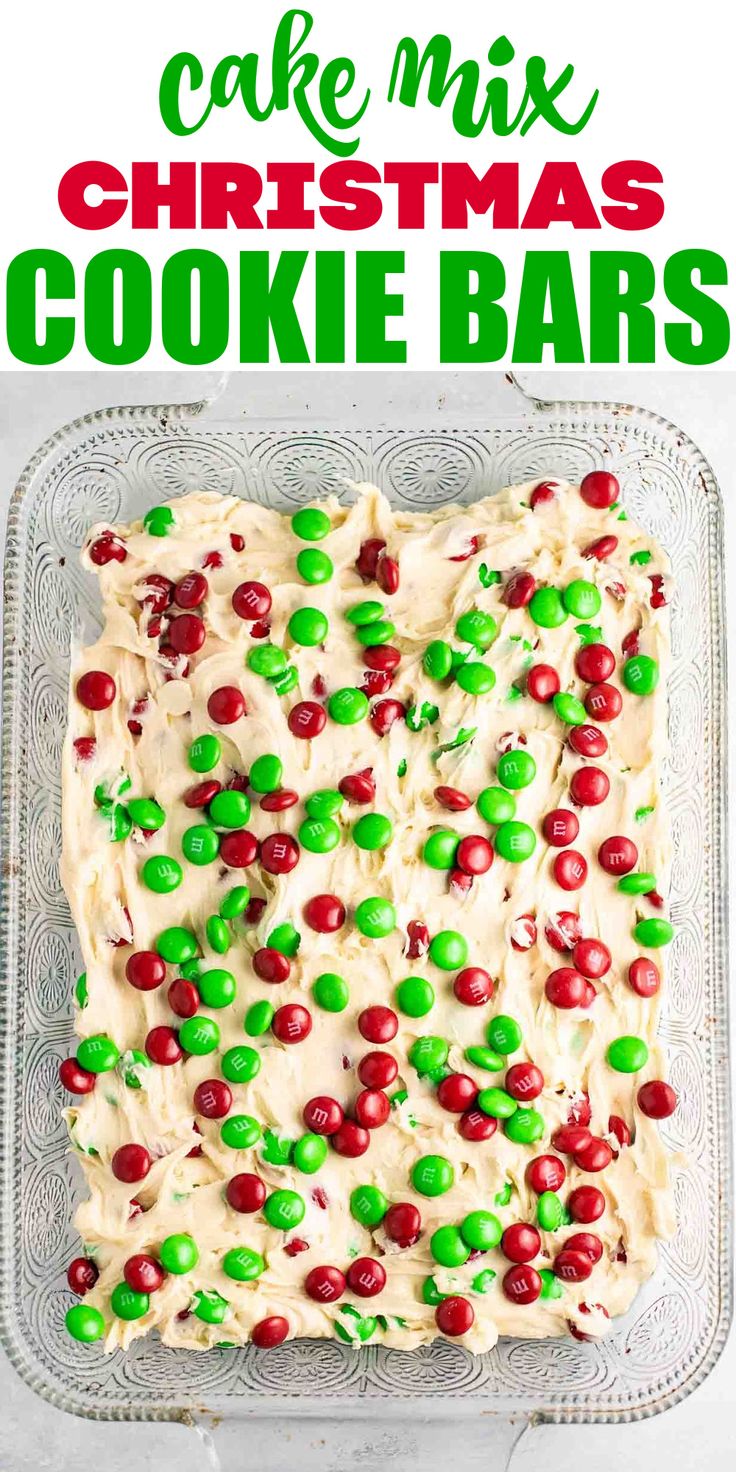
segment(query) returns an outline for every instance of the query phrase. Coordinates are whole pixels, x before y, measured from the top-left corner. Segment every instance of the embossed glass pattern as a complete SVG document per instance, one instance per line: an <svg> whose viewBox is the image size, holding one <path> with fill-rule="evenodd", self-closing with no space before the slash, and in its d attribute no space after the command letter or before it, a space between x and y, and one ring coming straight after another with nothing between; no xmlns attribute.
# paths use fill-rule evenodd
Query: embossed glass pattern
<svg viewBox="0 0 736 1472"><path fill-rule="evenodd" d="M725 917L725 773L722 513L711 467L679 431L651 415L619 406L547 405L476 427L336 432L215 422L181 409L117 410L90 417L60 432L30 463L13 498L8 534L4 684L2 1082L2 1333L10 1357L28 1383L69 1411L106 1418L178 1418L203 1406L220 1413L341 1408L346 1413L379 1398L424 1416L454 1401L455 1412L520 1411L553 1420L631 1419L663 1408L685 1395L712 1368L727 1333L731 1293ZM60 752L65 720L70 635L97 625L96 585L79 567L78 551L90 522L134 518L160 500L201 488L247 496L285 510L330 493L349 499L355 480L376 480L395 502L411 510L473 500L505 484L556 473L574 481L601 465L618 474L626 507L669 550L676 576L668 761L664 777L674 836L671 979L662 1026L681 1107L662 1127L670 1144L690 1157L691 1169L675 1164L678 1234L661 1252L659 1272L601 1347L567 1341L505 1341L479 1359L445 1340L411 1354L373 1346L357 1352L336 1342L294 1341L266 1355L249 1349L180 1355L149 1338L107 1358L65 1336L65 1265L79 1247L71 1219L83 1182L67 1152L57 1063L72 1047L71 994L80 961L58 873L60 838Z"/></svg>

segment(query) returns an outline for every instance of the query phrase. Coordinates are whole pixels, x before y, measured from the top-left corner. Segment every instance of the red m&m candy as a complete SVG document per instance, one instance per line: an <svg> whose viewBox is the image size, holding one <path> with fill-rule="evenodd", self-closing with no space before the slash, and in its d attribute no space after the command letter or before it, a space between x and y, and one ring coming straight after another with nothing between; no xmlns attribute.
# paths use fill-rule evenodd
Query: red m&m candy
<svg viewBox="0 0 736 1472"><path fill-rule="evenodd" d="M621 692L614 686L604 682L591 685L586 693L584 701L586 711L596 721L609 722L614 720L620 714L622 707L622 699Z"/></svg>
<svg viewBox="0 0 736 1472"><path fill-rule="evenodd" d="M109 707L115 698L116 686L114 678L104 671L92 670L83 674L77 682L76 689L77 700L87 709L94 711L100 711Z"/></svg>
<svg viewBox="0 0 736 1472"><path fill-rule="evenodd" d="M551 846L562 848L574 842L579 833L579 821L576 815L567 809L555 809L544 817L542 824L543 836Z"/></svg>
<svg viewBox="0 0 736 1472"><path fill-rule="evenodd" d="M658 990L660 985L660 976L656 965L645 957L638 957L630 965L628 969L628 982L633 991L641 997L648 998L654 995Z"/></svg>
<svg viewBox="0 0 736 1472"><path fill-rule="evenodd" d="M592 643L583 646L579 649L575 659L575 670L581 679L590 684L595 684L606 681L614 671L616 662L614 654L608 646L601 643Z"/></svg>
<svg viewBox="0 0 736 1472"><path fill-rule="evenodd" d="M529 1264L521 1264L511 1268L505 1273L502 1284L504 1294L510 1301L523 1305L529 1304L539 1299L542 1289L542 1280L539 1273Z"/></svg>
<svg viewBox="0 0 736 1472"><path fill-rule="evenodd" d="M587 877L588 868L587 862L582 854L572 849L566 849L557 855L553 863L553 872L555 880L560 887L567 891L573 891L582 887Z"/></svg>
<svg viewBox="0 0 736 1472"><path fill-rule="evenodd" d="M634 842L625 836L618 835L607 838L598 848L598 862L605 871L617 877L628 873L635 868L638 861L638 850Z"/></svg>
<svg viewBox="0 0 736 1472"><path fill-rule="evenodd" d="M481 1006L488 1002L493 996L494 986L492 979L486 970L479 967L466 967L456 975L453 985L453 989L456 999L465 1006Z"/></svg>
<svg viewBox="0 0 736 1472"><path fill-rule="evenodd" d="M551 666L543 664L536 664L530 668L527 674L526 686L528 695L538 703L550 703L555 695L560 692L560 682L559 675Z"/></svg>
<svg viewBox="0 0 736 1472"><path fill-rule="evenodd" d="M382 1291L386 1282L386 1273L381 1263L371 1257L359 1257L352 1262L347 1272L347 1282L351 1291L359 1297L373 1297Z"/></svg>
<svg viewBox="0 0 736 1472"><path fill-rule="evenodd" d="M583 479L580 486L580 494L582 498L589 507L602 510L608 509L618 500L620 493L620 487L617 479L614 475L606 471L599 470L588 473Z"/></svg>
<svg viewBox="0 0 736 1472"><path fill-rule="evenodd" d="M471 1303L464 1297L460 1295L451 1295L444 1299L435 1309L435 1322L440 1331L449 1337L457 1337L467 1333L474 1323L475 1314Z"/></svg>
<svg viewBox="0 0 736 1472"><path fill-rule="evenodd" d="M309 899L304 907L304 918L309 927L317 933L333 933L340 929L346 920L346 910L344 904L337 896L330 894L320 894Z"/></svg>
<svg viewBox="0 0 736 1472"><path fill-rule="evenodd" d="M304 1288L307 1296L318 1302L327 1303L334 1302L345 1292L346 1280L344 1273L337 1267L326 1265L314 1267L308 1274L304 1281Z"/></svg>
<svg viewBox="0 0 736 1472"><path fill-rule="evenodd" d="M637 1102L641 1112L651 1119L657 1120L666 1118L673 1114L677 1106L677 1096L674 1089L664 1081L658 1080L653 1080L641 1085L637 1094Z"/></svg>

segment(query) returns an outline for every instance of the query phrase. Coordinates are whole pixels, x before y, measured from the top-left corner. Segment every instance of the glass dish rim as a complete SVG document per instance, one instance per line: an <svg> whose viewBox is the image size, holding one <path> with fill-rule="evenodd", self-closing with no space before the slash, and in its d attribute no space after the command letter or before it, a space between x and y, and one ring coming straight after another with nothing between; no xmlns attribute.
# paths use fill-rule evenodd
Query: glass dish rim
<svg viewBox="0 0 736 1472"><path fill-rule="evenodd" d="M712 467L692 438L664 416L634 404L605 400L542 399L526 391L511 374L505 378L522 402L515 406L490 403L486 412L406 413L367 423L311 413L236 418L219 412L220 392L191 402L107 407L81 415L53 432L35 451L21 473L9 502L4 565L5 623L3 657L3 713L11 708L15 684L15 645L18 620L22 612L22 563L16 544L26 495L39 472L63 445L85 430L103 430L115 422L162 430L206 428L207 432L287 432L309 436L418 430L426 435L464 433L475 429L514 428L537 410L547 416L569 421L591 415L635 417L667 437L676 436L678 449L697 468L703 495L709 497L720 524L719 552L723 565L722 494ZM598 1424L645 1419L669 1408L690 1395L715 1367L728 1337L733 1311L733 1230L730 1218L720 1247L728 1269L723 1277L720 1309L700 1359L682 1383L636 1407L545 1406L531 1412L518 1405L506 1413L512 1417L531 1416L533 1422ZM90 1420L192 1421L191 1409L178 1405L117 1405L100 1413L63 1392L26 1365L13 1343L5 1270L0 1290L0 1341L15 1369L34 1391L57 1407ZM295 1418L326 1413L332 1405L346 1416L361 1415L374 1398L389 1402L395 1415L402 1416L421 1406L423 1415L442 1414L442 1397L434 1413L425 1395L386 1396L353 1401L327 1394L314 1403L286 1395L267 1396L255 1412L249 1408L239 1413L237 1403L225 1405L225 1418L289 1413ZM2 737L2 852L4 857L14 830L15 796L10 778L17 737L12 721L4 717ZM728 887L728 854L720 863L720 885L709 901L717 910L722 952L727 971L729 919L725 898ZM0 941L5 955L12 937L8 911L13 880L7 860L2 871ZM717 826L723 826L728 810L727 757L721 757L714 808ZM727 1188L733 1178L732 1145L728 1128L730 1090L724 1089L726 1122L720 1121L721 1140L727 1145L722 1167ZM3 1002L0 1008L0 1045L7 1064L11 1039ZM453 1401L453 1415L480 1414L481 1406L471 1398ZM720 728L726 753L725 666L721 671ZM729 998L724 991L719 1027L728 1036ZM722 614L723 579L714 591ZM6 1066L2 1093L10 1092L10 1070ZM6 1129L13 1112L5 1108ZM726 653L725 632L719 652ZM8 1158L6 1151L2 1168L5 1175ZM10 1221L3 1231L7 1242Z"/></svg>

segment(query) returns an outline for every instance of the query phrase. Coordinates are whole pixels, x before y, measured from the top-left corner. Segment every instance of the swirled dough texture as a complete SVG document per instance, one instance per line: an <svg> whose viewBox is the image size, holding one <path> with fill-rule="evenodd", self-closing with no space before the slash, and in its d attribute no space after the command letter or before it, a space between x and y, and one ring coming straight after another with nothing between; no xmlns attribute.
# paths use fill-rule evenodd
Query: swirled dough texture
<svg viewBox="0 0 736 1472"><path fill-rule="evenodd" d="M87 968L88 1002L76 1013L78 1034L108 1033L124 1059L66 1114L89 1189L75 1222L100 1277L85 1301L103 1311L109 1350L156 1329L168 1345L192 1349L248 1341L252 1326L267 1315L285 1315L292 1336L334 1336L345 1304L379 1318L373 1340L410 1350L436 1339L435 1308L423 1301L422 1284L432 1272L439 1291L466 1294L476 1317L462 1344L485 1352L502 1336L603 1335L656 1266L656 1242L674 1226L666 1152L657 1126L635 1107L640 1082L665 1075L657 1032L659 996L644 1001L626 984L627 967L641 950L631 933L638 918L656 913L648 899L623 894L595 858L603 838L628 834L666 896L670 845L658 780L666 739L667 607L652 607L652 575L669 576L663 551L619 512L589 509L576 487L559 482L554 500L532 512L528 484L475 503L422 515L399 512L373 487L360 487L353 506L325 503L332 529L321 546L333 559L335 574L327 584L307 587L295 569L300 543L286 517L260 504L207 492L172 501L174 527L166 537L151 537L140 523L116 528L128 557L97 569L105 622L97 643L75 653L64 760L63 876ZM588 880L573 894L556 886L540 821L550 809L570 806L569 781L580 762L555 711L523 693L531 661L554 665L564 692L586 693L573 665L581 641L574 616L557 628L536 628L525 608L509 610L500 596L511 572L521 568L562 590L575 577L596 582L603 606L593 621L618 660L612 682L621 686L622 639L637 629L639 650L658 659L663 677L647 699L624 692L623 714L606 726L609 797L578 812ZM451 1271L433 1263L428 1242L435 1229L481 1207L496 1212L503 1225L535 1220L536 1200L524 1172L584 1094L590 1098L593 1132L608 1138L609 1116L622 1116L634 1137L602 1174L586 1175L568 1157L562 1200L580 1183L597 1184L605 1194L605 1214L592 1225L604 1251L588 1280L524 1307L507 1300L501 1286L508 1264L499 1247ZM263 1064L253 1082L233 1086L233 1113L247 1113L278 1137L295 1141L304 1131L302 1108L314 1094L330 1094L348 1110L360 1089L356 1066L371 1047L358 1033L357 1015L370 1004L395 1005L395 985L410 974L429 978L437 999L420 1020L403 1015L389 1051L399 1063L395 1089L407 1091L360 1159L332 1152L316 1176L268 1162L262 1142L240 1152L222 1144L219 1122L196 1117L192 1097L199 1081L220 1075L218 1057L236 1043L253 1043ZM185 862L181 834L199 817L182 800L197 777L187 762L190 742L210 730L222 740L222 760L210 775L224 783L264 753L276 753L300 804L279 815L262 811L255 796L249 828L261 839L277 829L297 833L307 796L362 768L372 767L377 792L371 808L343 805L340 844L328 855L306 852L286 877ZM449 1041L449 1068L472 1074L481 1088L504 1080L468 1065L463 1050L485 1042L486 1025L499 1012L519 1020L524 1043L509 1061L533 1060L543 1072L544 1137L533 1146L514 1144L500 1127L485 1143L468 1142L406 1057L415 1038L431 1033ZM124 967L131 950L153 949L162 928L190 926L209 966L226 966L237 979L237 1000L212 1015L222 1029L220 1052L137 1070L140 1088L126 1085L123 1067L156 1024L180 1025L167 1003L168 984L144 993L126 983ZM421 859L423 842L436 827L494 835L474 809L447 814L433 795L439 783L459 788L473 798L494 783L499 752L522 742L536 761L536 778L517 795L517 817L535 828L537 850L524 864L496 860L463 897ZM367 596L387 603L402 659L389 694L406 704L436 703L439 719L415 732L401 719L381 738L366 719L353 726L328 721L316 740L294 740L285 719L294 702L364 680L363 654L345 610ZM207 642L177 679L158 651L167 636L150 636L144 586L152 572L174 580L205 566ZM589 1010L559 1011L544 998L548 972L571 959L550 947L544 926L563 910L579 912L583 934L604 940L614 959ZM455 620L473 607L493 614L499 633L484 659L497 674L494 691L477 697L427 678L421 659L429 641L444 637L456 648ZM127 1323L111 1313L110 1296L130 1255L152 1253L173 1232L191 1233L201 1253L193 1273L167 1277L142 1318ZM462 931L470 962L491 972L496 995L483 1007L462 1006L453 996L452 975L407 956L407 924ZM246 666L252 628L232 611L232 590L247 578L264 582L272 593L270 638L298 669L299 685L284 697ZM381 1258L388 1277L380 1296L321 1305L304 1294L304 1278L313 1265L347 1266L359 1254ZM269 1227L262 1213L239 1215L226 1203L225 1186L241 1170L258 1173L270 1191L287 1185L305 1198L305 1218L293 1233ZM155 797L167 815L160 831L113 842L93 792L123 772L132 780L128 795ZM350 1191L363 1182L377 1185L390 1202L414 1202L421 1212L422 1232L414 1247L400 1248L350 1215ZM302 1002L312 1014L312 1035L296 1046L243 1034L244 1012L256 1000ZM227 956L215 956L205 940L205 923L232 884L246 882L267 904L255 928L236 920ZM292 921L303 937L288 980L278 988L257 979L251 957L280 922ZM362 542L382 538L400 568L400 589L388 599L362 582L354 565ZM454 1166L453 1189L431 1200L411 1189L411 1166L426 1153L444 1155ZM362 936L353 920L356 903L371 894L391 898L398 927L382 941ZM344 899L348 920L336 934L317 934L302 921L305 901L326 891ZM139 879L145 857L165 852L183 862L184 882L170 895L153 894ZM372 808L392 819L395 837L384 852L363 852L350 837L355 819ZM118 691L109 709L89 713L75 699L76 680L89 668L109 671ZM648 1041L649 1061L637 1076L614 1072L604 1056L611 1039L632 1033ZM129 1141L146 1144L154 1163L137 1187L116 1181L109 1166L115 1149ZM329 618L329 632L319 648L295 648L286 626L301 606L318 606ZM215 728L206 711L210 692L231 683L245 696L247 714L233 725ZM222 1272L223 1254L241 1244L261 1252L267 1268L255 1282L235 1283ZM341 1014L319 1009L310 988L321 972L339 973L351 997ZM215 1290L230 1304L223 1324L209 1325L189 1310L198 1290ZM575 1223L543 1233L537 1268L549 1267ZM520 916L535 916L536 942L524 951L511 945ZM581 551L604 534L618 538L609 561L586 560ZM470 1286L484 1266L497 1274L484 1294ZM74 739L94 736L94 757L80 761ZM128 727L133 704L146 698L138 736ZM470 727L473 739L441 749Z"/></svg>

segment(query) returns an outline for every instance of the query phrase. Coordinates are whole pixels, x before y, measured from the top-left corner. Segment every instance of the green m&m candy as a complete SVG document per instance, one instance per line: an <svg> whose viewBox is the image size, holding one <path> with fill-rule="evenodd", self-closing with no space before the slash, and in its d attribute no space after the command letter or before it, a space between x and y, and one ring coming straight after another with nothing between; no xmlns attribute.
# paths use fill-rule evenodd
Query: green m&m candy
<svg viewBox="0 0 736 1472"><path fill-rule="evenodd" d="M297 537L305 541L320 541L326 537L332 528L329 517L323 510L317 507L303 507L294 514L291 519L292 530Z"/></svg>
<svg viewBox="0 0 736 1472"><path fill-rule="evenodd" d="M417 732L423 729L429 724L435 723L439 718L440 713L438 707L430 702L424 701L420 706L415 704L409 707L406 713L405 721L408 729L413 732Z"/></svg>
<svg viewBox="0 0 736 1472"><path fill-rule="evenodd" d="M396 926L396 912L391 902L381 897L368 897L360 902L356 908L355 915L356 924L360 933L369 938L383 938L390 934Z"/></svg>
<svg viewBox="0 0 736 1472"><path fill-rule="evenodd" d="M456 682L465 693L476 696L488 693L494 688L496 681L495 673L491 667L477 661L469 661L458 668L455 676Z"/></svg>
<svg viewBox="0 0 736 1472"><path fill-rule="evenodd" d="M280 759L276 754L268 753L257 757L251 765L248 779L250 787L259 794L271 793L279 789L283 774L283 765Z"/></svg>
<svg viewBox="0 0 736 1472"><path fill-rule="evenodd" d="M222 1074L227 1081L237 1083L243 1083L251 1081L259 1073L261 1066L261 1058L258 1052L247 1045L237 1045L227 1050L222 1056L221 1063Z"/></svg>
<svg viewBox="0 0 736 1472"><path fill-rule="evenodd" d="M526 787L532 782L536 773L536 764L533 756L525 750L517 749L503 754L499 759L497 767L497 775L500 783L506 788L516 790Z"/></svg>
<svg viewBox="0 0 736 1472"><path fill-rule="evenodd" d="M638 943L646 948L659 948L670 943L674 933L672 925L668 921L655 917L640 920L634 928L633 934Z"/></svg>
<svg viewBox="0 0 736 1472"><path fill-rule="evenodd" d="M465 1058L477 1067L489 1072L497 1072L506 1067L505 1058L499 1053L489 1048L478 1045L474 1045L465 1049Z"/></svg>
<svg viewBox="0 0 736 1472"><path fill-rule="evenodd" d="M183 1275L192 1271L199 1261L199 1253L195 1240L187 1233L175 1233L166 1237L162 1243L158 1254L159 1260L165 1272L175 1275Z"/></svg>
<svg viewBox="0 0 736 1472"><path fill-rule="evenodd" d="M454 867L456 854L460 841L459 835L451 829L439 829L430 835L424 843L422 854L423 861L430 867L439 870L449 870Z"/></svg>
<svg viewBox="0 0 736 1472"><path fill-rule="evenodd" d="M255 1145L261 1137L262 1132L259 1124L253 1117L246 1114L232 1115L223 1121L220 1130L220 1137L225 1146L235 1149L247 1149Z"/></svg>
<svg viewBox="0 0 736 1472"><path fill-rule="evenodd" d="M474 1292L484 1294L490 1291L497 1275L493 1269L487 1268L482 1270L472 1278L471 1287Z"/></svg>
<svg viewBox="0 0 736 1472"><path fill-rule="evenodd" d="M219 838L215 830L206 824L196 824L186 829L182 835L181 844L183 855L192 865L203 866L213 862L219 852Z"/></svg>
<svg viewBox="0 0 736 1472"><path fill-rule="evenodd" d="M464 1264L468 1259L471 1250L464 1240L458 1227L449 1224L440 1227L433 1233L430 1239L430 1250L434 1260L442 1266L450 1268L455 1268Z"/></svg>
<svg viewBox="0 0 736 1472"><path fill-rule="evenodd" d="M362 816L355 824L352 830L352 837L357 846L366 851L374 851L386 848L393 838L393 825L388 817L379 813L370 813Z"/></svg>
<svg viewBox="0 0 736 1472"><path fill-rule="evenodd" d="M246 909L250 899L250 892L248 886L240 885L232 888L221 900L219 908L219 914L223 919L230 920L237 918Z"/></svg>
<svg viewBox="0 0 736 1472"><path fill-rule="evenodd" d="M178 888L182 881L183 873L181 866L175 859L166 855L149 857L142 866L141 879L145 886L152 891L158 893L169 893Z"/></svg>
<svg viewBox="0 0 736 1472"><path fill-rule="evenodd" d="M541 587L535 591L528 606L529 615L537 626L548 628L556 628L563 624L568 617L568 613L560 593L555 587Z"/></svg>
<svg viewBox="0 0 736 1472"><path fill-rule="evenodd" d="M445 930L437 933L431 941L429 949L429 958L438 968L447 971L460 969L466 964L468 957L468 944L464 936L453 930Z"/></svg>
<svg viewBox="0 0 736 1472"><path fill-rule="evenodd" d="M216 1325L222 1323L229 1313L229 1304L227 1300L214 1290L200 1289L195 1292L190 1307L191 1313L203 1322Z"/></svg>
<svg viewBox="0 0 736 1472"><path fill-rule="evenodd" d="M477 1106L486 1114L495 1118L508 1119L518 1108L516 1100L502 1089L495 1087L491 1087L480 1091L477 1097Z"/></svg>
<svg viewBox="0 0 736 1472"><path fill-rule="evenodd" d="M89 1036L81 1041L77 1050L77 1060L81 1067L87 1071L96 1074L107 1072L116 1067L120 1057L119 1048L108 1036L101 1034Z"/></svg>
<svg viewBox="0 0 736 1472"><path fill-rule="evenodd" d="M376 600L364 600L351 606L346 612L345 617L356 628L374 624L384 618L385 608L383 604Z"/></svg>
<svg viewBox="0 0 736 1472"><path fill-rule="evenodd" d="M427 1014L434 1004L435 998L434 990L430 982L420 977L408 977L398 984L396 991L396 1003L400 1012L409 1017L421 1017Z"/></svg>
<svg viewBox="0 0 736 1472"><path fill-rule="evenodd" d="M498 828L493 841L496 853L502 858L509 862L518 863L527 860L534 852L536 845L536 836L532 828L522 822L513 820L503 822Z"/></svg>
<svg viewBox="0 0 736 1472"><path fill-rule="evenodd" d="M335 1334L345 1343L366 1342L371 1338L376 1331L379 1322L375 1316L362 1315L351 1304L340 1305L339 1312L343 1317L343 1322L334 1322Z"/></svg>
<svg viewBox="0 0 736 1472"><path fill-rule="evenodd" d="M299 682L299 671L294 665L287 665L287 667L274 676L269 676L269 682L279 697L289 693Z"/></svg>
<svg viewBox="0 0 736 1472"><path fill-rule="evenodd" d="M504 1122L504 1131L507 1137L516 1143L525 1144L535 1143L544 1134L544 1120L540 1113L532 1108L519 1108Z"/></svg>
<svg viewBox="0 0 736 1472"><path fill-rule="evenodd" d="M221 758L221 744L219 738L212 734L204 734L193 741L189 747L188 756L189 765L195 772L204 773L211 771L219 762Z"/></svg>
<svg viewBox="0 0 736 1472"><path fill-rule="evenodd" d="M254 1249L244 1246L240 1246L229 1250L222 1259L222 1268L225 1274L235 1281L244 1282L256 1280L265 1270L266 1264L262 1255Z"/></svg>
<svg viewBox="0 0 736 1472"><path fill-rule="evenodd" d="M267 939L267 945L271 948L279 951L292 959L298 952L302 936L290 922L283 922L272 930Z"/></svg>
<svg viewBox="0 0 736 1472"><path fill-rule="evenodd" d="M234 975L226 969L214 968L201 973L197 984L202 1002L207 1008L218 1009L230 1005L236 996L236 984Z"/></svg>
<svg viewBox="0 0 736 1472"><path fill-rule="evenodd" d="M422 1299L425 1304L432 1306L436 1306L444 1300L448 1295L441 1292L438 1287L435 1278L430 1275L424 1279L422 1286Z"/></svg>
<svg viewBox="0 0 736 1472"><path fill-rule="evenodd" d="M588 620L596 616L601 606L601 596L597 587L591 582L581 579L575 579L568 584L562 595L564 606L568 613L582 620Z"/></svg>
<svg viewBox="0 0 736 1472"><path fill-rule="evenodd" d="M173 926L162 931L158 936L155 943L156 950L159 955L167 963L179 966L195 958L198 954L199 948L196 936L189 929L179 926Z"/></svg>
<svg viewBox="0 0 736 1472"><path fill-rule="evenodd" d="M270 1194L267 1198L263 1208L264 1215L269 1225L275 1228L287 1231L299 1225L305 1215L305 1206L304 1201L300 1194L290 1189L278 1189Z"/></svg>
<svg viewBox="0 0 736 1472"><path fill-rule="evenodd" d="M126 1321L132 1321L141 1318L148 1312L150 1299L148 1293L132 1290L124 1280L115 1286L111 1293L110 1304L112 1312L119 1318Z"/></svg>
<svg viewBox="0 0 736 1472"><path fill-rule="evenodd" d="M503 1232L502 1224L495 1214L487 1210L479 1209L468 1214L461 1223L460 1231L464 1240L471 1249L483 1251L489 1250L497 1246L501 1239Z"/></svg>
<svg viewBox="0 0 736 1472"><path fill-rule="evenodd" d="M552 704L555 712L559 719L570 725L583 725L588 718L585 706L578 698L566 692L559 692L553 696Z"/></svg>
<svg viewBox="0 0 736 1472"><path fill-rule="evenodd" d="M656 888L656 876L649 872L640 872L636 871L625 875L617 881L617 889L623 893L636 895L649 893Z"/></svg>
<svg viewBox="0 0 736 1472"><path fill-rule="evenodd" d="M646 1065L649 1055L649 1050L645 1041L637 1036L623 1035L613 1040L608 1047L606 1056L609 1064L616 1072L627 1073L633 1073L637 1072Z"/></svg>
<svg viewBox="0 0 736 1472"><path fill-rule="evenodd" d="M127 1087L135 1089L141 1088L141 1070L152 1067L152 1063L145 1053L137 1049L130 1049L121 1055L119 1066L120 1071Z"/></svg>
<svg viewBox="0 0 736 1472"><path fill-rule="evenodd" d="M497 1014L488 1024L486 1031L487 1040L491 1047L496 1053L507 1056L518 1050L521 1045L523 1036L520 1024L511 1016L504 1014Z"/></svg>
<svg viewBox="0 0 736 1472"><path fill-rule="evenodd" d="M556 1231L563 1223L563 1205L559 1197L555 1192L548 1190L541 1193L537 1201L537 1223L542 1230L549 1231Z"/></svg>
<svg viewBox="0 0 736 1472"><path fill-rule="evenodd" d="M161 538L167 536L174 529L175 523L174 513L169 507L161 505L150 509L143 518L144 529L149 535Z"/></svg>
<svg viewBox="0 0 736 1472"><path fill-rule="evenodd" d="M339 790L326 788L319 790L308 797L305 802L305 808L309 817L318 820L333 818L339 813L343 805L344 800Z"/></svg>
<svg viewBox="0 0 736 1472"><path fill-rule="evenodd" d="M327 636L329 625L327 617L321 610L310 607L305 607L295 611L291 616L288 623L288 633L297 645L304 647L314 647L322 643Z"/></svg>
<svg viewBox="0 0 736 1472"><path fill-rule="evenodd" d="M332 561L328 554L320 549L310 548L305 548L298 553L296 561L297 570L301 578L310 585L319 585L327 582L333 577L334 569Z"/></svg>
<svg viewBox="0 0 736 1472"><path fill-rule="evenodd" d="M74 991L74 995L77 1006L82 1010L87 1004L89 999L87 978L86 971L78 976Z"/></svg>
<svg viewBox="0 0 736 1472"><path fill-rule="evenodd" d="M348 725L356 724L367 716L369 708L369 702L367 696L361 691L354 687L343 687L330 696L328 703L328 711L330 716L337 724Z"/></svg>
<svg viewBox="0 0 736 1472"><path fill-rule="evenodd" d="M203 963L201 958L195 958L195 959L182 963L179 968L182 976L185 980L192 981L196 984L198 982Z"/></svg>
<svg viewBox="0 0 736 1472"><path fill-rule="evenodd" d="M357 1186L351 1193L350 1200L350 1209L352 1217L363 1225L371 1227L377 1225L384 1217L388 1209L388 1200L381 1190L371 1184Z"/></svg>
<svg viewBox="0 0 736 1472"><path fill-rule="evenodd" d="M294 1145L292 1158L295 1168L304 1174L313 1174L321 1168L327 1158L328 1146L326 1139L320 1135L308 1133L299 1138Z"/></svg>
<svg viewBox="0 0 736 1472"><path fill-rule="evenodd" d="M324 854L332 851L340 842L340 828L334 820L329 818L321 819L309 819L304 821L300 826L298 833L299 842L303 848L310 852Z"/></svg>
<svg viewBox="0 0 736 1472"><path fill-rule="evenodd" d="M449 644L441 640L434 640L426 648L423 657L423 667L427 675L433 680L440 681L444 679L449 675L452 668L452 650Z"/></svg>
<svg viewBox="0 0 736 1472"><path fill-rule="evenodd" d="M492 825L499 825L513 819L516 811L516 801L510 792L501 787L491 786L482 790L476 801L476 809L483 820Z"/></svg>
<svg viewBox="0 0 736 1472"><path fill-rule="evenodd" d="M450 1161L443 1156L430 1154L419 1158L412 1167L411 1180L413 1187L419 1194L432 1198L446 1193L454 1185L454 1170Z"/></svg>
<svg viewBox="0 0 736 1472"><path fill-rule="evenodd" d="M541 1298L544 1300L557 1299L561 1297L563 1292L562 1284L551 1269L543 1268L539 1270L539 1274L542 1281Z"/></svg>
<svg viewBox="0 0 736 1472"><path fill-rule="evenodd" d="M369 647L389 643L396 633L395 623L387 619L381 619L357 628L355 632L358 640L364 647Z"/></svg>
<svg viewBox="0 0 736 1472"><path fill-rule="evenodd" d="M246 658L246 665L252 672L269 680L275 680L284 673L287 667L287 658L283 650L268 642L254 646L249 651Z"/></svg>
<svg viewBox="0 0 736 1472"><path fill-rule="evenodd" d="M247 1035L254 1037L261 1036L269 1030L276 1010L271 1003L265 1000L261 1000L251 1005L247 1011L244 1020L244 1029Z"/></svg>
<svg viewBox="0 0 736 1472"><path fill-rule="evenodd" d="M462 642L471 644L480 651L484 651L488 649L497 635L497 624L492 615L478 610L474 610L461 614L455 625L455 633Z"/></svg>
<svg viewBox="0 0 736 1472"><path fill-rule="evenodd" d="M630 692L640 696L652 695L657 686L659 678L659 667L657 661L649 656L640 654L628 659L624 664L622 674L623 683Z"/></svg>
<svg viewBox="0 0 736 1472"><path fill-rule="evenodd" d="M230 946L230 934L226 922L218 915L210 915L205 924L205 934L209 947L218 954L226 954Z"/></svg>
<svg viewBox="0 0 736 1472"><path fill-rule="evenodd" d="M86 1343L91 1343L101 1338L105 1331L105 1323L102 1314L92 1306L81 1303L73 1305L67 1312L65 1318L65 1326L70 1336L79 1342Z"/></svg>
<svg viewBox="0 0 736 1472"><path fill-rule="evenodd" d="M115 803L112 808L106 807L104 815L108 820L109 838L111 842L123 841L132 831L133 823L127 808Z"/></svg>
<svg viewBox="0 0 736 1472"><path fill-rule="evenodd" d="M251 811L250 801L246 793L238 790L223 790L214 796L209 805L209 814L212 821L217 827L223 827L229 829L236 829L242 827L248 821Z"/></svg>
<svg viewBox="0 0 736 1472"><path fill-rule="evenodd" d="M166 819L164 811L155 800L148 798L130 799L127 804L128 813L133 824L143 829L155 831L163 825Z"/></svg>
<svg viewBox="0 0 736 1472"><path fill-rule="evenodd" d="M415 1040L408 1052L408 1060L420 1075L430 1074L445 1064L449 1053L449 1045L446 1040L440 1037L431 1035L426 1035Z"/></svg>
<svg viewBox="0 0 736 1472"><path fill-rule="evenodd" d="M314 982L312 988L312 994L317 1005L324 1011L338 1013L343 1011L349 1002L349 989L344 979L335 973L322 973Z"/></svg>
<svg viewBox="0 0 736 1472"><path fill-rule="evenodd" d="M184 1020L179 1028L179 1041L181 1046L186 1052L194 1055L201 1056L211 1053L218 1047L220 1040L220 1030L218 1025L214 1020L198 1014L190 1018Z"/></svg>

